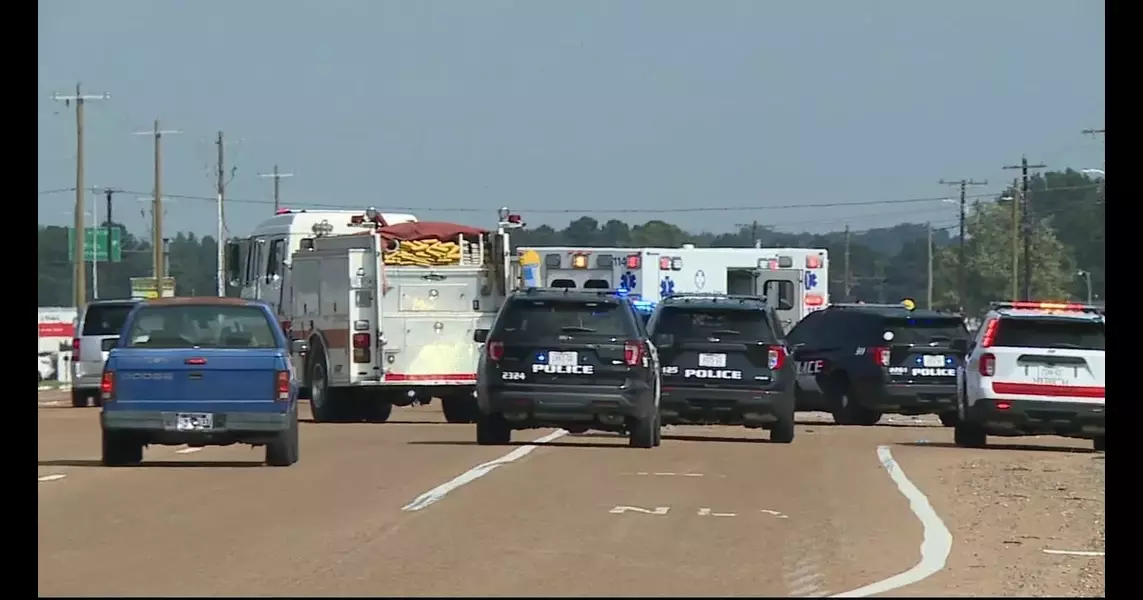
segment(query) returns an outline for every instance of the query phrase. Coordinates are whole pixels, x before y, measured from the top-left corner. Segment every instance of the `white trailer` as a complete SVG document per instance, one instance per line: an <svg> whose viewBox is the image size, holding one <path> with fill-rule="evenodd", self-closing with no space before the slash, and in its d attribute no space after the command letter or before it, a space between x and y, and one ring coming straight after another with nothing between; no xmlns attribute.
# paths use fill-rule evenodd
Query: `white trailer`
<svg viewBox="0 0 1143 600"><path fill-rule="evenodd" d="M474 392L480 347L474 340L474 330L489 328L509 289L510 260L507 229L520 225L517 216L504 214L497 232L458 238L458 257L454 264L387 266L385 256L399 249L377 233L377 225L369 219L358 234L313 236L302 242L292 259L287 297L283 301L293 336L292 361L309 391L314 419L320 422L355 421L385 422L394 406L405 406L439 397L449 422L470 422L475 416Z"/></svg>
<svg viewBox="0 0 1143 600"><path fill-rule="evenodd" d="M539 259L539 282L546 287L586 287L602 289L626 289L632 297L654 302L673 293L720 293L767 296L774 295L778 301L778 313L787 330L810 312L823 308L829 303L828 276L828 250L808 248L699 248L685 246L681 248L520 247L516 250L519 257L534 251Z"/></svg>

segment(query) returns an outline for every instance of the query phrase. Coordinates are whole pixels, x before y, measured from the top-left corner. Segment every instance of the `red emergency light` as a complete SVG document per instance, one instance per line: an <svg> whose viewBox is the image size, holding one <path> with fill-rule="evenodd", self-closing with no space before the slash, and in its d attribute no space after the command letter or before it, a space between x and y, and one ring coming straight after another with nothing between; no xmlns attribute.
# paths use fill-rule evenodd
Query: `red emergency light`
<svg viewBox="0 0 1143 600"><path fill-rule="evenodd" d="M641 259L640 255L636 254L626 256L626 269L639 269L641 265Z"/></svg>
<svg viewBox="0 0 1143 600"><path fill-rule="evenodd" d="M820 256L814 255L807 255L805 260L806 268L810 269L814 269L821 268L822 264L822 260Z"/></svg>
<svg viewBox="0 0 1143 600"><path fill-rule="evenodd" d="M659 257L659 266L660 270L671 270L671 257Z"/></svg>
<svg viewBox="0 0 1143 600"><path fill-rule="evenodd" d="M1095 312L1100 309L1095 306L1076 303L1052 302L1028 301L1014 301L1010 302L999 302L993 303L994 308L1007 309L1024 309L1054 311L1085 312Z"/></svg>

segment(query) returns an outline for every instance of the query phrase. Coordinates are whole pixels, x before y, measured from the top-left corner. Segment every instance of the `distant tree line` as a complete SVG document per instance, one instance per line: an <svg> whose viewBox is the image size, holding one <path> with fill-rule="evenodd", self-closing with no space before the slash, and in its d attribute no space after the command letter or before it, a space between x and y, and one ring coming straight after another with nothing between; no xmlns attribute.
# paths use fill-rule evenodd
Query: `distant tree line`
<svg viewBox="0 0 1143 600"><path fill-rule="evenodd" d="M1103 199L1102 182L1070 169L1035 175L1031 180L1033 260L1033 292L1036 297L1058 299L1087 299L1087 278L1080 273L1089 273L1094 298L1103 300L1105 279ZM584 215L559 230L546 225L514 232L515 245L551 246L676 247L688 242L699 247L749 247L757 240L766 247L821 247L830 250L830 290L835 301L845 298L844 263L846 236L843 230L821 234L781 232L763 223L758 227L739 227L728 233L694 233L659 219L636 224L614 219L602 222ZM966 292L962 298L957 289L958 227L944 220L934 231L934 306L979 311L991 300L1009 298L1012 290L1012 212L1009 198L1018 194L1010 188L997 198L972 203L968 210L965 261ZM907 223L852 232L849 237L849 300L894 301L910 296L922 304L927 296L928 227L924 224ZM215 293L216 240L209 236L200 238L191 233L178 233L170 244L170 275L176 278L178 295ZM69 260L66 227L39 226L39 305L64 306L72 304L72 274ZM99 265L99 292L101 297L124 297L130 294L129 278L151 274L151 251L149 242L126 231L121 224L111 224L122 230L123 262Z"/></svg>

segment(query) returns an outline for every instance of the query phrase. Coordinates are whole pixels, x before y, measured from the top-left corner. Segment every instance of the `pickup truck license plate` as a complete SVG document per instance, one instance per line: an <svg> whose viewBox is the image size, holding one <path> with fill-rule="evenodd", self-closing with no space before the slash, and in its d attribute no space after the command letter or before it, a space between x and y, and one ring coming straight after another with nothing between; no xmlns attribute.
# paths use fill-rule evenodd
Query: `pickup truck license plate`
<svg viewBox="0 0 1143 600"><path fill-rule="evenodd" d="M555 366L578 366L578 353L573 351L566 352L550 351L548 354L548 360L550 365Z"/></svg>
<svg viewBox="0 0 1143 600"><path fill-rule="evenodd" d="M726 365L726 354L712 354L700 353L698 357L698 362L700 367L715 368L724 368Z"/></svg>
<svg viewBox="0 0 1143 600"><path fill-rule="evenodd" d="M209 413L178 413L176 416L176 430L181 431L209 431L213 430L213 415Z"/></svg>

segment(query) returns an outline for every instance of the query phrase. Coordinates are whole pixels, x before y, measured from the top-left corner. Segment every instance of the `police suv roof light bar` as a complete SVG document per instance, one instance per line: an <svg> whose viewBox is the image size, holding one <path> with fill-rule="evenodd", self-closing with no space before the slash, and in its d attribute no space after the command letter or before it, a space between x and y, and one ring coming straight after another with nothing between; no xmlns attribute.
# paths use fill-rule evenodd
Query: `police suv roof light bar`
<svg viewBox="0 0 1143 600"><path fill-rule="evenodd" d="M1037 310L1094 313L1099 313L1104 311L1098 306L1076 303L1046 302L1031 301L997 301L989 303L993 309L1014 309Z"/></svg>
<svg viewBox="0 0 1143 600"><path fill-rule="evenodd" d="M908 309L908 305L902 301L898 303L831 303L828 305L832 307L851 308L904 308Z"/></svg>

